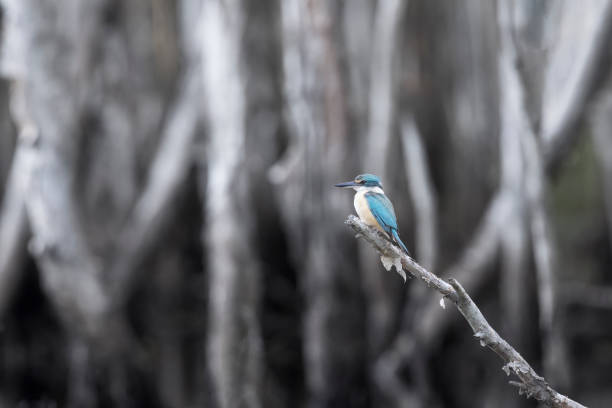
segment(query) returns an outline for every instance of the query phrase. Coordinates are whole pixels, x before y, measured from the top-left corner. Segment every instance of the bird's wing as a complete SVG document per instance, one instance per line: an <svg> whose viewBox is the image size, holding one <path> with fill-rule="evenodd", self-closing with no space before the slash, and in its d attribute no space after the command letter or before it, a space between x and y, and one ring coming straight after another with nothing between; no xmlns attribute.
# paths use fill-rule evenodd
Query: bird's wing
<svg viewBox="0 0 612 408"><path fill-rule="evenodd" d="M364 194L372 214L383 229L390 235L393 229L397 230L397 221L393 206L390 200L383 194L371 192Z"/></svg>

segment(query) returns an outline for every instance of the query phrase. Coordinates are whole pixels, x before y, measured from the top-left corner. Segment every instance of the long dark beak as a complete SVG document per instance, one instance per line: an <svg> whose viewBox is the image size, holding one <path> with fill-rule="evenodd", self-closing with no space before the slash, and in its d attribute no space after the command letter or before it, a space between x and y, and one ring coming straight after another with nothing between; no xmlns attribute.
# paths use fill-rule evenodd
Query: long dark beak
<svg viewBox="0 0 612 408"><path fill-rule="evenodd" d="M346 188L352 187L358 185L358 184L353 181L347 181L349 182L338 183L340 184L335 184L335 187Z"/></svg>

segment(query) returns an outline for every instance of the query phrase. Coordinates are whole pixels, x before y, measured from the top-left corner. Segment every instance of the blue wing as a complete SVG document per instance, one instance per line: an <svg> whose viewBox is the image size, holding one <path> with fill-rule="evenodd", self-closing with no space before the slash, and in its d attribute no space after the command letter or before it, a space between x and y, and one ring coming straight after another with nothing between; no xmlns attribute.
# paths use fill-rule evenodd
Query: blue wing
<svg viewBox="0 0 612 408"><path fill-rule="evenodd" d="M389 199L384 194L369 192L365 194L365 195L369 208L376 220L386 233L392 236L392 229L398 230L397 221L393 206Z"/></svg>
<svg viewBox="0 0 612 408"><path fill-rule="evenodd" d="M397 220L393 206L389 199L384 194L369 192L365 194L365 196L370 210L378 223L389 236L394 241L409 255L409 252L399 236L398 231Z"/></svg>

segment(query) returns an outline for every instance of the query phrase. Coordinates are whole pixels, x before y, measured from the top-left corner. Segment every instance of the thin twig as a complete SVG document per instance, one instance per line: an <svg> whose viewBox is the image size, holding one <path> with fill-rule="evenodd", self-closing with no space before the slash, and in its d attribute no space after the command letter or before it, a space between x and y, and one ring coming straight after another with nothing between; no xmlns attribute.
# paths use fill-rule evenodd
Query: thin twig
<svg viewBox="0 0 612 408"><path fill-rule="evenodd" d="M420 265L395 246L376 230L368 226L356 217L351 214L345 222L361 237L371 244L381 255L396 258L400 258L403 269L413 276L422 280L427 286L436 290L446 298L451 300L472 328L475 336L483 347L486 346L493 350L505 363L502 368L507 375L514 374L520 381L511 383L519 388L519 393L535 399L551 407L568 408L576 408L584 406L555 391L545 380L534 371L524 358L491 327L478 308L458 281L452 278L447 282L443 280Z"/></svg>

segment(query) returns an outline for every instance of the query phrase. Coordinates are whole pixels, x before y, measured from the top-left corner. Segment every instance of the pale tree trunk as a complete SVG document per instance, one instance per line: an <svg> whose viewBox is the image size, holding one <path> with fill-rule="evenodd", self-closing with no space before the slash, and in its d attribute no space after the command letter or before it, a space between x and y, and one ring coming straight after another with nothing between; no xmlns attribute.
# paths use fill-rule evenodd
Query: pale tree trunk
<svg viewBox="0 0 612 408"><path fill-rule="evenodd" d="M244 162L246 158L246 101L244 95L244 56L241 44L245 21L241 2L235 1L228 3L212 0L203 2L202 13L203 76L207 105L209 140L207 147L207 161L201 177L202 191L205 202L206 229L205 236L208 252L209 288L210 286L208 360L216 401L219 407L261 407L260 385L262 373L261 337L258 317L260 273L259 265L254 261L250 207L248 192L250 177ZM215 102L223 100L223 104Z"/></svg>
<svg viewBox="0 0 612 408"><path fill-rule="evenodd" d="M77 158L79 114L83 112L83 96L87 90L84 63L90 56L99 3L90 3L86 6L76 3L72 8L59 10L53 4L43 3L14 2L6 4L9 14L9 35L23 41L22 55L12 54L10 59L16 66L5 67L16 81L12 99L13 113L20 130L20 146L17 154L23 154L24 197L33 235L30 247L42 272L43 287L73 339L72 344L75 348L71 354L72 372L78 372L83 381L73 382L69 394L70 403L79 406L95 406L95 398L88 375L90 342L100 338L103 330L108 330L107 321L109 300L102 286L99 265L88 245L73 193ZM40 35L53 39L42 46L34 43ZM76 38L85 39L81 44L74 43ZM118 345L106 344L108 351ZM64 67L61 71L54 69L58 64ZM28 20L28 25L19 24Z"/></svg>
<svg viewBox="0 0 612 408"><path fill-rule="evenodd" d="M87 58L87 45L61 49L58 45L60 41L69 41L73 31L82 26L77 21L89 28L81 35L89 40L96 25L92 20L98 5L94 3L85 8L75 7L61 17L59 11L50 4L35 5L24 2L8 3L9 19L14 19L11 35L20 36L27 46L24 55L12 55L13 61L19 61L20 66L9 68L16 81L13 96L14 115L20 129L20 149L25 156L24 161L25 193L28 212L34 235L34 241L31 247L42 268L48 271L45 275L45 286L64 320L78 330L94 335L100 329L99 325L107 300L101 289L96 264L86 244L80 223L75 217L78 213L71 190L75 170L78 114L82 111L82 89L75 89L68 85L75 81L84 80L77 67L57 73L53 72L52 66L62 60L75 61ZM34 52L35 45L30 42L40 35L50 36L57 41L48 41L47 47L38 53ZM31 21L28 25L17 26L17 19ZM72 290L74 285L82 286L82 290ZM64 234L71 236L70 240L63 239ZM63 32L58 30L59 22L63 28Z"/></svg>

